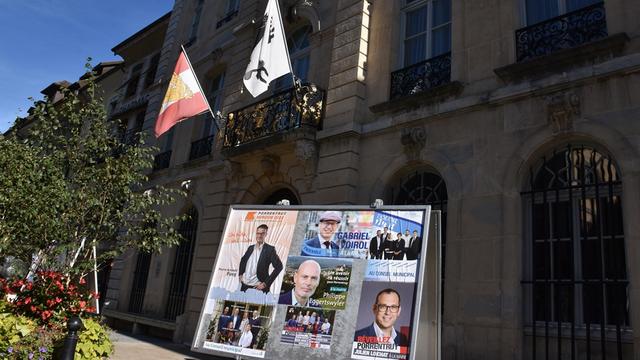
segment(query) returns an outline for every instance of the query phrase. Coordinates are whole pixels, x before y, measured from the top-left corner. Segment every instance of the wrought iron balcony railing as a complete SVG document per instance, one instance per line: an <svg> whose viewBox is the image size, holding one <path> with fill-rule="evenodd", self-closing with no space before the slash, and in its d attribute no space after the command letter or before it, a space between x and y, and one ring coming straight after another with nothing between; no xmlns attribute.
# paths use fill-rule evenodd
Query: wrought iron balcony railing
<svg viewBox="0 0 640 360"><path fill-rule="evenodd" d="M293 88L281 92L269 98L228 114L224 129L224 137L223 148L229 148L236 147L305 126L309 126L318 129L321 124L325 92L310 83L299 87L297 91Z"/></svg>
<svg viewBox="0 0 640 360"><path fill-rule="evenodd" d="M220 28L222 26L226 23L230 22L238 13L238 10L233 10L227 14L221 19L216 23L216 29Z"/></svg>
<svg viewBox="0 0 640 360"><path fill-rule="evenodd" d="M445 53L391 73L391 84L390 99L392 100L424 92L430 89L450 82L451 74L451 53Z"/></svg>
<svg viewBox="0 0 640 360"><path fill-rule="evenodd" d="M608 37L604 4L601 2L524 28L516 30L516 60L520 62L546 55L565 49L571 48Z"/></svg>
<svg viewBox="0 0 640 360"><path fill-rule="evenodd" d="M154 158L153 170L155 171L165 169L169 167L172 151L170 150L168 151L156 154Z"/></svg>
<svg viewBox="0 0 640 360"><path fill-rule="evenodd" d="M213 145L215 141L215 134L207 137L197 140L191 143L190 153L189 160L192 160L206 156L210 154L212 150Z"/></svg>

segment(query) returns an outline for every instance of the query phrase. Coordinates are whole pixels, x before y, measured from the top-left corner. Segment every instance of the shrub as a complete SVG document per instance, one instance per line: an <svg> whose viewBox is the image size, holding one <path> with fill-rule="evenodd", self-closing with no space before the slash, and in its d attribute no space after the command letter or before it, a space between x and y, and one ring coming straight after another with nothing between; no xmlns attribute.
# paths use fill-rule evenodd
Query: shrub
<svg viewBox="0 0 640 360"><path fill-rule="evenodd" d="M83 319L84 329L80 333L75 354L75 359L83 360L108 358L113 350L113 346L111 342L107 331L103 325L91 319Z"/></svg>
<svg viewBox="0 0 640 360"><path fill-rule="evenodd" d="M50 359L53 349L52 344L61 338L60 334L43 327L38 326L37 322L24 316L4 312L0 314L0 359L4 360L13 359Z"/></svg>

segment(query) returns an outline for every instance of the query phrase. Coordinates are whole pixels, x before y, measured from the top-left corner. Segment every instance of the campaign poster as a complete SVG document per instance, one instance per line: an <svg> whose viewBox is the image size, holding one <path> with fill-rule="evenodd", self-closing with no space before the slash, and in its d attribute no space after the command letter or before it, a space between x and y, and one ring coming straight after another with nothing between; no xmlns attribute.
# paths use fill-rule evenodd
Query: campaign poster
<svg viewBox="0 0 640 360"><path fill-rule="evenodd" d="M298 221L307 226L301 249L300 255L315 257L335 257L364 259L417 260L420 253L424 211L414 211L350 210L343 211L332 210L301 212Z"/></svg>
<svg viewBox="0 0 640 360"><path fill-rule="evenodd" d="M331 346L331 341L335 319L335 310L327 310L315 308L288 306L287 313L283 327L280 341L282 344L313 349L329 349Z"/></svg>
<svg viewBox="0 0 640 360"><path fill-rule="evenodd" d="M208 299L223 299L262 304L276 304L284 274L284 265L286 261L293 236L298 212L290 210L241 210L231 209L222 239L221 246L211 282L211 288L208 295Z"/></svg>
<svg viewBox="0 0 640 360"><path fill-rule="evenodd" d="M392 283L363 281L363 284L352 347L351 358L364 360L383 359L395 359L404 360L409 359L410 351L410 339L412 319L412 314L415 284L407 283Z"/></svg>
<svg viewBox="0 0 640 360"><path fill-rule="evenodd" d="M352 260L340 258L315 258L299 256L289 256L286 267L278 303L286 305L294 305L312 308L333 309L345 309L352 269Z"/></svg>
<svg viewBox="0 0 640 360"><path fill-rule="evenodd" d="M206 349L219 351L248 356L264 358L266 345L269 337L269 332L275 313L274 306L233 301L219 300L215 302L202 347Z"/></svg>

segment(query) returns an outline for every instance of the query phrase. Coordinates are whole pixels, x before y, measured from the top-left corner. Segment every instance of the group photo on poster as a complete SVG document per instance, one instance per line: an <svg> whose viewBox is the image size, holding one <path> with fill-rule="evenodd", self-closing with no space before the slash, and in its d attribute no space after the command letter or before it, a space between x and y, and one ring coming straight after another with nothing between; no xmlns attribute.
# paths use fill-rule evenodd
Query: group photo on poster
<svg viewBox="0 0 640 360"><path fill-rule="evenodd" d="M368 248L369 250L369 259L400 260L417 260L420 255L422 247L422 232L423 222L421 212L407 211L397 211L393 212L387 211L376 211L373 218L371 227L373 235L370 239Z"/></svg>
<svg viewBox="0 0 640 360"><path fill-rule="evenodd" d="M215 302L203 345L204 348L258 357L264 357L264 351L269 335L269 330L275 311L274 306L221 300Z"/></svg>
<svg viewBox="0 0 640 360"><path fill-rule="evenodd" d="M361 293L355 331L353 338L352 353L351 358L364 360L381 359L408 359L410 351L410 339L412 319L413 299L415 284L364 281Z"/></svg>
<svg viewBox="0 0 640 360"><path fill-rule="evenodd" d="M284 325L283 325L281 337L281 343L301 347L324 349L330 348L335 318L335 310L327 310L315 308L292 306L288 306Z"/></svg>
<svg viewBox="0 0 640 360"><path fill-rule="evenodd" d="M286 261L293 236L297 215L296 211L278 211L274 210L244 211L231 211L224 234L217 266L213 273L212 288L208 295L210 299L228 299L255 303L270 304L276 304L282 281L284 265Z"/></svg>
<svg viewBox="0 0 640 360"><path fill-rule="evenodd" d="M288 256L285 272L278 303L285 305L291 305L314 308L333 309L345 309L352 269L352 260L339 258L313 258L301 256Z"/></svg>

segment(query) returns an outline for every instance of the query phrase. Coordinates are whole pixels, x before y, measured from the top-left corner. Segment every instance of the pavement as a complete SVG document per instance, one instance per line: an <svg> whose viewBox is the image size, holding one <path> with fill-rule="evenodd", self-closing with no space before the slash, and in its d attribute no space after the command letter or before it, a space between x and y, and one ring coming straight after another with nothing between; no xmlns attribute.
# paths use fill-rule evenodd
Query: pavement
<svg viewBox="0 0 640 360"><path fill-rule="evenodd" d="M187 345L172 343L174 342L142 335L135 335L114 331L109 335L114 345L114 351L110 359L115 360L147 359L158 360L228 360L234 358L221 357L192 352Z"/></svg>

